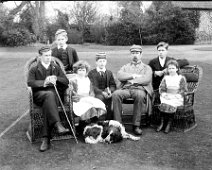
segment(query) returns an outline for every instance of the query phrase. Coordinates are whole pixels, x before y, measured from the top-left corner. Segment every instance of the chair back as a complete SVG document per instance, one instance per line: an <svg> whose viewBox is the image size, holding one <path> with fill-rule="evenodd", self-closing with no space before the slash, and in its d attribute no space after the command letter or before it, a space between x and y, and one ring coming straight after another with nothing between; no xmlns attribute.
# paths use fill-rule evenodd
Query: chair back
<svg viewBox="0 0 212 170"><path fill-rule="evenodd" d="M202 74L202 68L196 65L192 65L194 66L184 66L184 67L180 69L180 74L184 75L187 81L188 92L195 92L197 89L201 80L203 72Z"/></svg>

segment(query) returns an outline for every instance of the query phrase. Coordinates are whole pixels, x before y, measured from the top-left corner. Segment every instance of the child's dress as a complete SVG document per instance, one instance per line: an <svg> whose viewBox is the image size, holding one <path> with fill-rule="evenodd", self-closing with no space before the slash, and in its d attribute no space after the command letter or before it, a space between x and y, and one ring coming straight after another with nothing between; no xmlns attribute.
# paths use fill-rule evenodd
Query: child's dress
<svg viewBox="0 0 212 170"><path fill-rule="evenodd" d="M164 103L170 105L174 107L182 106L184 101L183 95L187 90L187 85L186 80L184 76L180 75L176 74L178 75L172 76L166 75L161 82L159 89L161 103Z"/></svg>
<svg viewBox="0 0 212 170"><path fill-rule="evenodd" d="M85 97L81 97L79 102L73 102L73 108L74 114L80 117L81 117L82 120L86 120L91 118L95 116L100 117L100 116L105 114L106 112L105 104L100 100L92 96L90 96L91 84L91 83L88 77L82 78L76 77L76 79L74 81L75 86L74 91L78 93L77 94ZM90 109L92 108L97 108L95 109Z"/></svg>

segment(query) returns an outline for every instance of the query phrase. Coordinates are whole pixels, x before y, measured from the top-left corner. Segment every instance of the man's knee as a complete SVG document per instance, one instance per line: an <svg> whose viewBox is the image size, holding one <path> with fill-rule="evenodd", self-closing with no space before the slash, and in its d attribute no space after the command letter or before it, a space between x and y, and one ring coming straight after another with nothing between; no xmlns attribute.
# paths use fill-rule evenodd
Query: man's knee
<svg viewBox="0 0 212 170"><path fill-rule="evenodd" d="M121 90L117 90L113 93L112 94L112 99L116 99L120 97L122 93L122 91Z"/></svg>
<svg viewBox="0 0 212 170"><path fill-rule="evenodd" d="M46 99L55 99L55 93L52 91L46 91L45 93Z"/></svg>
<svg viewBox="0 0 212 170"><path fill-rule="evenodd" d="M144 100L146 96L146 92L142 90L137 90L134 95L134 98L138 100Z"/></svg>

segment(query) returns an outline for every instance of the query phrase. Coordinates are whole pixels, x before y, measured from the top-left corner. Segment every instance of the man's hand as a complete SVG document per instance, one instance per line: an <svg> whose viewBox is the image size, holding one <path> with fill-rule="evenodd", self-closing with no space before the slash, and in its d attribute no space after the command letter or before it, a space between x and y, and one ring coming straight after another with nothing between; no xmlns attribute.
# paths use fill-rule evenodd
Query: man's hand
<svg viewBox="0 0 212 170"><path fill-rule="evenodd" d="M155 71L154 74L155 76L159 76L160 77L164 75L164 72L162 71Z"/></svg>
<svg viewBox="0 0 212 170"><path fill-rule="evenodd" d="M49 86L51 84L56 85L57 77L54 75L50 76L47 76L44 82L44 87Z"/></svg>
<svg viewBox="0 0 212 170"><path fill-rule="evenodd" d="M165 74L167 74L167 68L163 69L165 70L159 71L155 71L154 74L155 76L159 76L160 77L164 75Z"/></svg>
<svg viewBox="0 0 212 170"><path fill-rule="evenodd" d="M105 98L108 98L108 93L104 91L102 93Z"/></svg>

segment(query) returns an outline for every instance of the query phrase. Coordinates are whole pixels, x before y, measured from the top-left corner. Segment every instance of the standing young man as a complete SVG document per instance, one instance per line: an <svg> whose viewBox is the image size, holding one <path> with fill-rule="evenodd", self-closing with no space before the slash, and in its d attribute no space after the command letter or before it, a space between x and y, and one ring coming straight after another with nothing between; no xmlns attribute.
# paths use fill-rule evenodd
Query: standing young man
<svg viewBox="0 0 212 170"><path fill-rule="evenodd" d="M61 123L58 111L58 106L59 102L54 87L55 84L57 88L60 95L64 94L65 89L68 87L68 80L63 72L60 67L53 62L52 63L51 56L51 50L48 46L44 46L39 50L40 60L37 64L38 65L33 66L29 71L27 82L28 86L32 88L33 94L33 100L35 104L41 107L42 107L44 120L44 125L42 131L42 137L43 135L42 143L40 147L40 151L42 152L48 150L50 147L50 137L52 128L55 127L58 133L63 134L69 132L69 129L64 128Z"/></svg>
<svg viewBox="0 0 212 170"><path fill-rule="evenodd" d="M136 135L142 135L141 122L141 115L144 115L151 112L148 110L151 109L151 98L153 93L152 84L151 85L152 79L152 69L147 65L143 63L141 59L142 57L142 47L139 45L134 45L130 48L130 52L132 60L131 62L121 67L117 74L117 77L122 84L122 88L117 90L112 94L112 98L114 115L115 120L122 122L121 116L122 110L122 103L123 99L132 98L134 99L133 116L133 130Z"/></svg>
<svg viewBox="0 0 212 170"><path fill-rule="evenodd" d="M52 49L52 56L59 58L62 62L65 68L66 73L68 74L73 72L73 64L77 62L79 59L76 50L68 45L67 43L68 39L67 32L63 29L58 29L56 33L55 34L55 41L57 45L57 46Z"/></svg>
<svg viewBox="0 0 212 170"><path fill-rule="evenodd" d="M110 120L113 119L113 115L111 110L111 106L112 100L111 101L112 94L115 90L116 89L116 85L114 79L113 74L110 70L106 69L107 59L106 53L105 52L101 52L96 54L96 68L92 70L88 73L88 77L89 77L92 83L94 89L95 97L99 99L105 103L107 111L107 115L106 119Z"/></svg>

